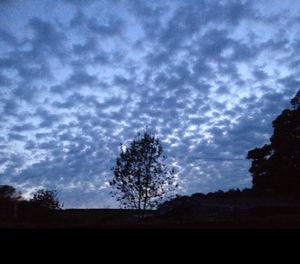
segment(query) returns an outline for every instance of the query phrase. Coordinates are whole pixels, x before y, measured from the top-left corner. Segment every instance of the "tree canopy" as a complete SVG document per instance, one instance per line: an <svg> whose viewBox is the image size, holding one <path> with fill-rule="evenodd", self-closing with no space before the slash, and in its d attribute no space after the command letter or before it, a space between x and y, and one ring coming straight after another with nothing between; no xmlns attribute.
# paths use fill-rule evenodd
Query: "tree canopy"
<svg viewBox="0 0 300 264"><path fill-rule="evenodd" d="M142 135L138 134L128 147L121 144L120 149L120 155L116 160L115 168L113 168L114 176L110 183L114 190L112 193L117 199L123 207L128 208L137 209L139 212L139 216L144 216L145 210L155 207L166 197L167 193L172 191L177 186L174 182L174 169L168 167L165 163L166 158L163 154L163 149L159 139L145 131Z"/></svg>
<svg viewBox="0 0 300 264"><path fill-rule="evenodd" d="M295 97L290 102L292 106L291 109L285 109L273 122L274 131L269 143L260 148L256 148L249 151L247 158L252 160L252 164L250 169L253 179L253 189L260 191L265 191L269 190L279 194L287 194L300 195L300 91L298 91Z"/></svg>

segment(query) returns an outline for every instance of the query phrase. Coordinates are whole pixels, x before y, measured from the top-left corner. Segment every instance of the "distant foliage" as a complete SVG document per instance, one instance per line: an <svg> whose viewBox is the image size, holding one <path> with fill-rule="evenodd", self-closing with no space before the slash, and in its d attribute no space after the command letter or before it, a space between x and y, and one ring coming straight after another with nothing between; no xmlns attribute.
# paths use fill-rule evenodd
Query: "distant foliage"
<svg viewBox="0 0 300 264"><path fill-rule="evenodd" d="M171 192L177 187L174 181L174 169L168 167L165 163L166 158L163 154L163 149L158 138L151 134L144 131L143 135L138 134L128 147L123 145L120 146L120 156L116 159L116 163L113 169L114 176L110 183L113 188L112 196L115 196L122 206L126 208L137 209L141 218L143 217L146 209L150 209L155 207L165 198L167 194Z"/></svg>
<svg viewBox="0 0 300 264"><path fill-rule="evenodd" d="M242 190L238 189L231 189L225 192L226 191L219 190L215 192L210 192L206 194L200 193L195 193L190 196L186 195L178 195L174 198L167 201L159 205L158 209L162 212L172 212L170 211L176 212L182 214L187 213L188 208L199 207L203 202L205 205L205 201L211 201L215 199L230 200L233 202L237 201L237 199L242 198L248 198L258 196L250 189L246 188Z"/></svg>
<svg viewBox="0 0 300 264"><path fill-rule="evenodd" d="M252 160L252 164L250 169L253 179L253 188L258 191L271 191L280 194L287 194L300 195L300 91L298 91L295 97L290 101L293 109L285 109L273 122L273 126L274 130L273 135L270 139L271 143L265 145L261 148L256 148L249 151L247 158Z"/></svg>
<svg viewBox="0 0 300 264"><path fill-rule="evenodd" d="M59 201L57 197L57 191L53 190L40 189L34 193L33 198L29 201L35 204L46 208L55 210L56 209L61 209L63 206Z"/></svg>

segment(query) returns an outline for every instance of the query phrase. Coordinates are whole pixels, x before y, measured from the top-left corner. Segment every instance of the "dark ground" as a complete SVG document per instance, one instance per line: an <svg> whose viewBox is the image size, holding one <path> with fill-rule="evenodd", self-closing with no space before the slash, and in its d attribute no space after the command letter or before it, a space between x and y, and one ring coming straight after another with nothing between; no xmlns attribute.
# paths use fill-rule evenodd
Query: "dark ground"
<svg viewBox="0 0 300 264"><path fill-rule="evenodd" d="M45 215L39 219L29 218L25 218L14 219L0 223L0 228L5 229L99 229L154 229L228 229L254 228L273 229L281 229L300 228L300 212L299 208L255 208L249 211L239 210L216 213L212 212L205 214L197 214L197 212L189 210L172 212L160 215L158 211L149 211L147 217L142 221L138 221L133 210L107 209L69 209L52 212L51 215Z"/></svg>

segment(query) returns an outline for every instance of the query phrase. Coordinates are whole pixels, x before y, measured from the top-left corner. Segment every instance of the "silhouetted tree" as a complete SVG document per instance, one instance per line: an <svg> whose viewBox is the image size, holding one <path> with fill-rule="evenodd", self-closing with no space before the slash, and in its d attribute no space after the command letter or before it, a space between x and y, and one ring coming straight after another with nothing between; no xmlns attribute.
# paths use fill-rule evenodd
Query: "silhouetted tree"
<svg viewBox="0 0 300 264"><path fill-rule="evenodd" d="M120 155L116 160L115 168L113 168L114 176L110 183L110 184L115 190L111 192L124 207L138 210L139 219L144 218L145 210L156 207L166 196L167 192L173 191L176 186L174 182L174 169L170 169L165 163L166 158L163 154L163 149L158 138L148 132L144 132L143 135L138 134L136 138L131 143L129 147L125 146L121 144L120 149Z"/></svg>
<svg viewBox="0 0 300 264"><path fill-rule="evenodd" d="M63 206L59 201L57 197L57 191L53 190L39 189L34 193L33 198L29 201L37 205L50 209L61 209Z"/></svg>
<svg viewBox="0 0 300 264"><path fill-rule="evenodd" d="M253 187L255 190L264 191L270 190L278 194L300 194L300 92L299 90L295 97L290 101L293 109L285 109L273 122L273 126L274 130L273 135L270 139L271 143L265 145L261 148L256 148L248 152L247 158L252 160L252 165L249 171L250 171L253 177Z"/></svg>
<svg viewBox="0 0 300 264"><path fill-rule="evenodd" d="M15 201L20 200L21 198L21 192L17 191L13 186L7 185L0 185L0 200Z"/></svg>

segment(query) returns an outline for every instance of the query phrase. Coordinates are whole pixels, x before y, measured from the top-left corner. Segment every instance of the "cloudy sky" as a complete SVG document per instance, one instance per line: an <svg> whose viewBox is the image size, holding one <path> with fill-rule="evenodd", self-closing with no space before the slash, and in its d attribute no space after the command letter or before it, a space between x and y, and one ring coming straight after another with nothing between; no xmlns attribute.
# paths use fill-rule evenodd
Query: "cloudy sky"
<svg viewBox="0 0 300 264"><path fill-rule="evenodd" d="M65 207L113 207L117 205L109 195L108 181L112 176L111 168L118 154L118 144L132 139L136 133L146 128L156 134L161 140L170 163L176 166L180 187L177 192L184 194L250 187L249 162L244 159L249 149L267 143L272 132L271 121L286 107L300 85L300 1L286 0L237 1L233 0L152 0L110 0L104 1L80 0L0 0L0 184L11 184L22 190L26 196L37 188L56 188Z"/></svg>

